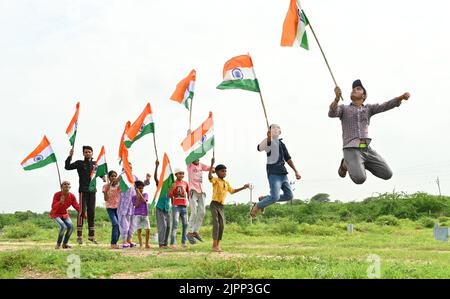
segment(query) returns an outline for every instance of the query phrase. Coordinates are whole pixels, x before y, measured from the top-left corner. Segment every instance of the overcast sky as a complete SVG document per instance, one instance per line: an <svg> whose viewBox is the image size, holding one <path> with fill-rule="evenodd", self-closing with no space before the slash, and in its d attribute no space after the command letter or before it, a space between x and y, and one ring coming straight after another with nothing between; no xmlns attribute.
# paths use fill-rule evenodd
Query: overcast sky
<svg viewBox="0 0 450 299"><path fill-rule="evenodd" d="M368 92L367 103L384 102L409 90L412 97L398 108L372 117L370 129L373 147L387 160L394 173L392 180L384 181L369 175L365 185L356 185L348 178L338 178L337 170L342 154L341 125L338 119L327 118L328 107L334 96L334 86L311 31L307 28L310 50L280 47L281 29L290 0L206 0L138 1L0 0L0 125L2 129L0 213L27 210L42 212L50 209L53 194L59 189L55 164L31 171L24 171L19 164L38 144L46 133L56 153L63 178L72 181L72 191L77 195L78 179L76 172L62 169L70 148L65 130L74 112L77 100L81 102L78 132L74 159L82 159L81 146L87 144L94 146L94 158L104 144L109 168L118 170L117 151L122 130L127 120L134 121L148 101L153 107L159 156L167 152L174 167L184 167L184 155L180 144L187 130L189 114L183 106L168 99L177 83L194 68L198 71L193 108L193 126L197 127L207 116L209 110L215 114L216 162L228 166L228 179L236 189L249 181L255 185L254 199L269 192L265 169L265 154L256 151L256 146L266 135L264 115L258 94L242 90L216 90L221 81L223 64L232 57L250 52L268 111L269 121L281 125L283 138L292 157L303 178L295 183L295 198L306 199L321 192L330 194L332 200L350 201L361 200L374 194L393 191L438 193L436 177L440 178L442 192L447 195L450 189L449 118L450 21L448 1L356 1L321 1L303 0L302 5L324 49L348 105L352 81L360 78ZM134 144L129 154L136 175L143 177L147 171L153 174L155 157L152 136L148 135ZM248 202L250 193L246 190L227 197L227 202ZM205 174L205 185L209 199L212 191ZM155 186L153 182L146 190L153 197ZM102 194L98 192L97 206L103 206ZM211 153L201 161L209 165ZM294 181L294 174L290 170L289 178Z"/></svg>

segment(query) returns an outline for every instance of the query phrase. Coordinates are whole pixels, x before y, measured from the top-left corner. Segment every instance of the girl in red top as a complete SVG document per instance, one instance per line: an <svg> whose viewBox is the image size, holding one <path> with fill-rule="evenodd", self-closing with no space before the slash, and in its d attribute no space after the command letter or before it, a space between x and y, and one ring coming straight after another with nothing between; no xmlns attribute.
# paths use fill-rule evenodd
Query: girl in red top
<svg viewBox="0 0 450 299"><path fill-rule="evenodd" d="M172 223L171 240L171 247L175 248L174 244L178 226L178 221L181 217L182 227L182 247L186 247L187 233L187 207L189 199L189 184L183 180L184 176L184 171L180 169L175 169L176 180L171 187L169 191L168 195L172 200L172 213L173 219Z"/></svg>
<svg viewBox="0 0 450 299"><path fill-rule="evenodd" d="M57 222L60 226L57 242L55 249L59 249L62 242L62 248L72 248L67 244L73 231L73 225L69 216L67 209L71 206L78 211L81 209L76 199L75 195L69 192L71 187L69 181L63 181L61 185L61 191L55 193L53 199L52 208L49 216Z"/></svg>

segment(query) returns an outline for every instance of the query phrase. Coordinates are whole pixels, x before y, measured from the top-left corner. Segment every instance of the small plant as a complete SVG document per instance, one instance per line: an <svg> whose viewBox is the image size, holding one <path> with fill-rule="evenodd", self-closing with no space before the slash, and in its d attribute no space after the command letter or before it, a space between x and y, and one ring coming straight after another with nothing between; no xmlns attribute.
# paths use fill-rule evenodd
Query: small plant
<svg viewBox="0 0 450 299"><path fill-rule="evenodd" d="M422 227L429 228L433 228L435 224L436 220L430 217L423 217L419 219L419 223Z"/></svg>
<svg viewBox="0 0 450 299"><path fill-rule="evenodd" d="M378 217L375 222L379 225L397 226L399 225L399 221L398 220L395 216L391 215L385 215Z"/></svg>

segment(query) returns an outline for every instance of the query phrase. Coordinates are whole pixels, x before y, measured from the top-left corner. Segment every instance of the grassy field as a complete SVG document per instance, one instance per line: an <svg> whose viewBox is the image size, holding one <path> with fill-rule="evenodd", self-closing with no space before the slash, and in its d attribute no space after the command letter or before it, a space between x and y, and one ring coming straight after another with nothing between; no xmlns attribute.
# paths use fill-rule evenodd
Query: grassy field
<svg viewBox="0 0 450 299"><path fill-rule="evenodd" d="M368 278L368 270L375 264L368 259L369 255L378 255L380 260L380 278L450 278L450 244L434 240L432 229L422 222L402 219L393 224L388 222L370 223L366 222L354 223L354 232L350 235L346 230L346 222L335 223L319 221L315 224L299 223L287 218L268 221L258 220L254 223L230 223L226 225L222 247L225 252L219 253L211 253L211 226L203 226L201 231L206 242L176 250L168 249L160 252L154 242L150 250L136 248L124 250L112 250L108 248L110 229L109 223L104 221L97 223L97 237L101 244L73 245L73 249L63 250L54 250L57 227L51 220L40 226L27 222L4 226L0 234L0 278L67 278L67 270L72 262L68 258L72 253L80 258L80 278ZM153 225L152 233L156 232ZM71 241L75 242L74 234Z"/></svg>

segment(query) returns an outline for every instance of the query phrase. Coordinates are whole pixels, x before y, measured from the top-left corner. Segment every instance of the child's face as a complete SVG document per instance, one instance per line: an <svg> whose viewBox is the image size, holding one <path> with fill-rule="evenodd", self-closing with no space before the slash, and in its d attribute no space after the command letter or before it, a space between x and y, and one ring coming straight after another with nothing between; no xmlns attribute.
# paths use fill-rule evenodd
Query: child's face
<svg viewBox="0 0 450 299"><path fill-rule="evenodd" d="M144 187L143 186L139 186L138 188L137 186L137 190L139 190L140 194L143 194L144 190Z"/></svg>
<svg viewBox="0 0 450 299"><path fill-rule="evenodd" d="M184 172L179 172L175 174L175 175L178 181L179 179L179 181L183 180L184 176Z"/></svg>
<svg viewBox="0 0 450 299"><path fill-rule="evenodd" d="M217 172L217 176L222 179L226 177L227 173L227 169L222 169L218 171Z"/></svg>
<svg viewBox="0 0 450 299"><path fill-rule="evenodd" d="M277 137L281 135L281 130L280 126L276 125L272 125L271 128L271 133L273 137Z"/></svg>
<svg viewBox="0 0 450 299"><path fill-rule="evenodd" d="M109 182L114 181L115 181L117 177L117 174L116 173L112 173L112 174L108 176L108 179L111 181Z"/></svg>
<svg viewBox="0 0 450 299"><path fill-rule="evenodd" d="M360 86L356 86L358 87L353 88L351 94L351 99L352 101L356 101L365 100L364 89Z"/></svg>
<svg viewBox="0 0 450 299"><path fill-rule="evenodd" d="M71 187L70 182L66 181L65 180L62 184L62 187L61 188L63 192L67 192L69 191Z"/></svg>
<svg viewBox="0 0 450 299"><path fill-rule="evenodd" d="M193 164L197 166L199 165L199 159L198 159L194 161L193 160Z"/></svg>
<svg viewBox="0 0 450 299"><path fill-rule="evenodd" d="M93 154L93 151L89 149L84 149L83 154L83 156L87 159L91 159Z"/></svg>

